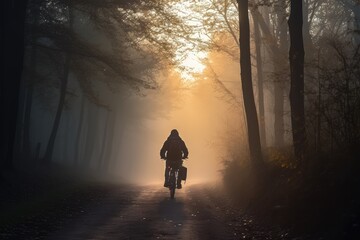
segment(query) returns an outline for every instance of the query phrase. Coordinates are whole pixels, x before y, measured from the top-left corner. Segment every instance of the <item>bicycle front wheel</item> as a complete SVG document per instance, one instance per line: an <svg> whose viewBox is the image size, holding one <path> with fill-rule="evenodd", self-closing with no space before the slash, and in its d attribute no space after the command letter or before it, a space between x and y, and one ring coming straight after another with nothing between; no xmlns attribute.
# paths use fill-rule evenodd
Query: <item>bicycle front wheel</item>
<svg viewBox="0 0 360 240"><path fill-rule="evenodd" d="M176 188L175 187L171 187L170 190L170 198L173 199L174 199L175 194L175 190Z"/></svg>

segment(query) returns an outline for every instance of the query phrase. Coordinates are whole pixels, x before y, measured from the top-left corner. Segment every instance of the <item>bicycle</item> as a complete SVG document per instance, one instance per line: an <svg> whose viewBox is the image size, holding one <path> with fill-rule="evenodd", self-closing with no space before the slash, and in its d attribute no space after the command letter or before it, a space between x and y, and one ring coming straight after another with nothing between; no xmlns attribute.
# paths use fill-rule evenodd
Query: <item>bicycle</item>
<svg viewBox="0 0 360 240"><path fill-rule="evenodd" d="M169 172L168 177L169 175L168 179L169 187L168 187L170 191L170 198L173 199L174 199L175 193L175 191L177 187L178 180L179 174L179 170L182 166L183 161L181 161L181 164L170 165L167 167ZM183 159L185 159L184 157Z"/></svg>
<svg viewBox="0 0 360 240"><path fill-rule="evenodd" d="M177 182L179 170L179 168L169 167L169 175L168 184L169 182L170 198L173 199L174 199L175 193L175 191L177 187Z"/></svg>

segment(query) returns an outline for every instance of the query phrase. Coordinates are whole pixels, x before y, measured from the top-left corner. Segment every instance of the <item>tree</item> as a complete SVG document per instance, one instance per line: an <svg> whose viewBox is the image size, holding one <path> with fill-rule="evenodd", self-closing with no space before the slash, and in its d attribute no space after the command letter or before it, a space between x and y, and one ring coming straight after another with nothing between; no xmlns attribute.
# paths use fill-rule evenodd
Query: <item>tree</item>
<svg viewBox="0 0 360 240"><path fill-rule="evenodd" d="M285 101L284 95L285 87L287 80L287 75L284 71L286 68L286 61L287 39L286 16L286 4L282 1L278 1L274 3L261 2L253 5L251 9L251 13L255 23L257 21L265 40L266 38L265 45L269 50L274 68L273 72L274 100L274 146L279 147L284 147L284 99ZM269 25L259 10L260 5L265 3L270 6L274 6L273 16L274 18L274 26ZM270 30L274 27L274 31Z"/></svg>
<svg viewBox="0 0 360 240"><path fill-rule="evenodd" d="M284 125L284 110L285 90L285 86L288 81L288 75L284 71L288 65L286 59L286 53L288 50L288 43L286 21L286 5L285 1L278 1L274 6L276 13L277 28L276 30L279 41L277 54L273 55L273 62L274 60L276 78L274 82L274 94L275 102L274 106L275 120L274 124L275 134L275 146L280 147L284 147L284 136L285 132Z"/></svg>
<svg viewBox="0 0 360 240"><path fill-rule="evenodd" d="M56 137L60 123L61 118L63 110L65 104L67 87L69 79L71 63L72 57L70 53L66 52L65 51L63 58L64 63L63 64L63 68L62 77L61 75L59 79L60 81L60 92L59 101L52 129L50 135L48 143L46 149L44 157L44 161L47 163L51 162L55 144ZM70 31L73 31L74 18L73 14L73 10L69 6L68 10L68 14L67 18Z"/></svg>
<svg viewBox="0 0 360 240"><path fill-rule="evenodd" d="M259 29L259 25L253 18L254 22L254 35L256 54L256 62L258 91L258 104L259 112L260 126L260 130L261 142L262 146L266 146L266 140L265 121L264 98L263 87L264 83L263 70L262 56L261 49L261 34Z"/></svg>
<svg viewBox="0 0 360 240"><path fill-rule="evenodd" d="M24 34L27 0L12 0L8 1L1 1L1 21L0 34L1 56L1 74L0 97L0 108L2 113L0 119L0 171L4 168L11 169L13 162L13 150L15 138L18 107L18 102L23 65L24 49Z"/></svg>
<svg viewBox="0 0 360 240"><path fill-rule="evenodd" d="M57 133L60 124L67 93L67 87L70 74L74 75L86 97L92 102L101 107L108 108L101 100L93 86L95 81L103 81L112 90L115 84L119 85L124 83L137 92L142 88L147 89L155 89L156 83L149 74L144 77L144 72L154 67L157 58L154 52L170 57L174 47L170 47L173 42L162 36L163 30L159 21L166 19L167 23L177 22L177 18L164 10L166 4L155 1L128 1L124 0L99 2L89 1L55 1L39 0L31 8L39 9L40 4L46 4L46 7L40 8L40 21L29 21L30 29L36 29L31 34L43 39L38 42L32 40L30 44L34 45L44 52L51 52L52 58L57 60L52 64L62 69L58 77L60 84L59 100L52 129L47 146L44 159L47 163L51 161ZM75 18L66 12L76 11L76 16L88 17L95 30L110 43L111 49L105 49L100 47L81 36L79 29L73 28L71 23ZM133 70L133 65L137 66L137 62L132 62L130 56L140 56L144 58L141 69ZM152 12L151 16L143 13L148 11ZM167 34L175 33L175 31L167 31Z"/></svg>
<svg viewBox="0 0 360 240"><path fill-rule="evenodd" d="M291 118L293 141L295 156L299 164L303 163L306 146L306 131L305 120L304 97L304 55L305 57L302 28L303 24L302 1L295 0L291 0L291 5L290 16L288 21L290 37L290 49L289 53L290 71L291 82L290 91Z"/></svg>
<svg viewBox="0 0 360 240"><path fill-rule="evenodd" d="M262 155L260 137L258 120L253 91L252 82L251 66L250 51L250 30L248 12L248 0L237 0L238 4L239 16L240 38L239 36L240 52L240 57L241 79L243 92L243 96L245 108L247 123L248 135L250 154L251 159L254 165L257 166L263 162Z"/></svg>

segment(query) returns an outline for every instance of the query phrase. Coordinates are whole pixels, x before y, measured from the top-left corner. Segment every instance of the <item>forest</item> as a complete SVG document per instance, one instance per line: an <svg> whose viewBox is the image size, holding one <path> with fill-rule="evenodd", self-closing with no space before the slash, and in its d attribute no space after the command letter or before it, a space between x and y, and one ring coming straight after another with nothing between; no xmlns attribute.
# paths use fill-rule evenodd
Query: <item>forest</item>
<svg viewBox="0 0 360 240"><path fill-rule="evenodd" d="M359 239L360 230L360 0L80 0L6 0L1 2L1 42L0 129L0 239L72 239L76 224L70 229L62 222L77 223L81 218L90 219L85 212L102 208L92 206L96 202L105 209L114 208L113 212L133 220L114 220L115 235L107 235L108 226L96 224L88 229L79 227L84 233L80 239ZM189 149L189 159L183 162L188 168L188 179L174 202L169 201L166 189L162 185L164 168L158 152L171 131L176 128ZM170 233L157 232L162 218L181 225L164 225ZM152 222L147 222L146 227L128 227L149 218L147 214L152 214ZM111 219L109 213L106 217L98 215L96 219ZM136 206L143 205L146 211L140 211ZM218 227L219 222L228 226Z"/></svg>

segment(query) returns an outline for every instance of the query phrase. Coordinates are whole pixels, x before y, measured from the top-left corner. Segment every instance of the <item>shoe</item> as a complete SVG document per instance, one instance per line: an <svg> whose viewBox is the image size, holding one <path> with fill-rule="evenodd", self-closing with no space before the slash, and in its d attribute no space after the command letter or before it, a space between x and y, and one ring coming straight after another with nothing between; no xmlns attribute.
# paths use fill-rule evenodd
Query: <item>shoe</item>
<svg viewBox="0 0 360 240"><path fill-rule="evenodd" d="M177 185L177 189L181 189L182 188L182 184L180 183L178 184Z"/></svg>
<svg viewBox="0 0 360 240"><path fill-rule="evenodd" d="M169 187L169 183L167 182L165 182L164 185L164 187Z"/></svg>

